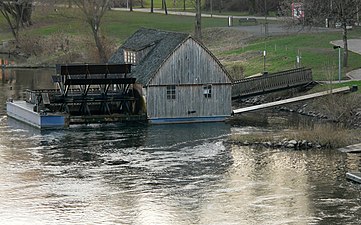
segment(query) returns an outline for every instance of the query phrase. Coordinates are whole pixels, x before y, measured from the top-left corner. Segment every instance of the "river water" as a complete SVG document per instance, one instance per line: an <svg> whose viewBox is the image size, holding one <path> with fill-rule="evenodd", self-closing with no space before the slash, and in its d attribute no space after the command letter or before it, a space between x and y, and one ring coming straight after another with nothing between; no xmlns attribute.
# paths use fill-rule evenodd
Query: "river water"
<svg viewBox="0 0 361 225"><path fill-rule="evenodd" d="M45 88L51 86L49 75L52 71L36 70L19 70L0 76L0 220L2 224L248 224L361 224L361 185L345 180L345 172L358 170L360 166L360 157L356 154L344 154L334 150L323 150L303 151L256 149L223 143L232 134L265 131L273 132L271 127L251 126L232 127L224 123L150 126L138 124L128 125L107 125L79 126L57 131L40 131L7 118L4 103L8 97L21 98L24 88Z"/></svg>

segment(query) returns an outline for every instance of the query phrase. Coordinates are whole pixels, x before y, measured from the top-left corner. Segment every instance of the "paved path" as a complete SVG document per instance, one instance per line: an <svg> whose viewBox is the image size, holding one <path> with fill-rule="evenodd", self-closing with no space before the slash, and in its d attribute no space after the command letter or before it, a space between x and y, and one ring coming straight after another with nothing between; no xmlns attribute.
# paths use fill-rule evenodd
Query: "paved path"
<svg viewBox="0 0 361 225"><path fill-rule="evenodd" d="M190 12L176 11L168 10L168 14L171 15L194 16L192 17L196 16L194 12ZM202 17L206 17L211 18L211 17L216 18L220 18L229 19L227 18L231 15L221 15L202 13ZM265 18L266 17L252 16L231 16L235 19L246 18L254 18L258 20L264 20ZM150 13L150 8L133 8L133 11L136 12L141 12ZM154 13L163 14L165 13L164 10L158 9L154 9ZM125 8L112 8L112 10L123 11L129 11L129 9ZM282 18L278 17L267 17L268 20L279 20Z"/></svg>
<svg viewBox="0 0 361 225"><path fill-rule="evenodd" d="M361 55L361 39L349 39L348 42L348 49L353 52ZM350 71L350 72L346 74L346 76L353 80L361 80L361 69L355 69L357 70ZM340 46L343 47L343 41L341 40L337 40L335 41L331 41L331 45L332 44L336 46Z"/></svg>

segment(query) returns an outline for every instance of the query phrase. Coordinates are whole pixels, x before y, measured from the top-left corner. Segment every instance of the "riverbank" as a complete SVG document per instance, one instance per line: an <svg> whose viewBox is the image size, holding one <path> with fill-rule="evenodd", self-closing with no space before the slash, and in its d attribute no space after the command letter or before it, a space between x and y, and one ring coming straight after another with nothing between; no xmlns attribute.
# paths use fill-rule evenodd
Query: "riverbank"
<svg viewBox="0 0 361 225"><path fill-rule="evenodd" d="M294 103L257 112L252 120L257 123L261 121L261 125L267 122L273 131L269 133L236 134L229 138L227 142L243 146L274 148L291 149L301 150L304 149L315 149L338 148L343 147L361 142L361 138L359 134L361 133L361 95L358 93L350 93L348 94L337 94L312 100L305 101L300 103ZM233 105L238 108L279 100L305 94L306 93L295 89L257 96L251 98L238 100L234 101ZM249 119L246 114L240 114L229 119L228 123L235 127L246 125ZM282 115L286 115L292 118L302 118L294 120L295 124L291 125L290 120L285 124ZM279 127L280 121L282 125ZM313 89L320 89L318 87Z"/></svg>
<svg viewBox="0 0 361 225"><path fill-rule="evenodd" d="M273 149L296 150L328 149L335 149L344 147L361 142L361 139L357 137L361 131L360 129L352 130L340 128L336 126L327 126L325 127L318 125L317 126L306 130L284 130L279 132L265 133L239 134L234 134L224 142L228 144L233 144L241 146L249 146L253 148L268 148Z"/></svg>

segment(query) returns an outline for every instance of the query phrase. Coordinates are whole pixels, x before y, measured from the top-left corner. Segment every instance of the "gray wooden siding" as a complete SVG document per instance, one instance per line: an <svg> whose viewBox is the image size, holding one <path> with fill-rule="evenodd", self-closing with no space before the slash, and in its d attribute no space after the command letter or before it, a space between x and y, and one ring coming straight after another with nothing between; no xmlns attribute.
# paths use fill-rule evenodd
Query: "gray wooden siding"
<svg viewBox="0 0 361 225"><path fill-rule="evenodd" d="M199 86L176 86L176 99L167 99L166 92L166 86L158 86L160 87L153 86L148 88L147 93L147 100L148 118L168 118L191 117L225 116L229 116L232 112L231 105L231 89L230 85L212 85L212 98L205 98L203 92L203 85ZM188 111L197 111L194 113L188 115Z"/></svg>
<svg viewBox="0 0 361 225"><path fill-rule="evenodd" d="M163 65L151 82L150 85L168 84L186 84L227 83L231 83L230 79L226 75L220 66L208 52L201 46L196 42L193 39L189 38L173 53Z"/></svg>
<svg viewBox="0 0 361 225"><path fill-rule="evenodd" d="M147 88L147 113L149 118L174 118L197 117L230 116L232 111L231 106L231 81L214 58L201 46L196 42L190 38L171 55L154 77ZM176 85L176 99L167 99L167 85ZM212 94L211 98L205 98L203 86L208 84L212 84ZM195 111L195 113L188 114L188 111Z"/></svg>

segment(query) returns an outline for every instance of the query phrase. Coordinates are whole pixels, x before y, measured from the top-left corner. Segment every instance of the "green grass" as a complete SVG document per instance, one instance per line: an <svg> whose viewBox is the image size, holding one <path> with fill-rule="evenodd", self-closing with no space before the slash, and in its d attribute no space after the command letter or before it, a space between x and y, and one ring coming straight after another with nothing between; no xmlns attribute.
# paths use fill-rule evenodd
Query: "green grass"
<svg viewBox="0 0 361 225"><path fill-rule="evenodd" d="M342 87L353 86L357 86L358 88L357 92L354 93L361 94L361 81L355 81L343 82L339 83L338 81L335 81L330 84L325 84L319 85L313 88L312 91L313 92L323 91L325 90L334 89Z"/></svg>
<svg viewBox="0 0 361 225"><path fill-rule="evenodd" d="M195 17L190 17L145 13L136 12L108 11L102 21L102 34L114 39L119 43L121 43L135 31L141 27L192 33L194 30L194 25ZM81 13L76 10L65 9L59 9L59 12L52 12L48 14L35 11L33 17L34 24L33 26L22 31L23 34L45 36L57 32L62 32L71 35L90 35L89 25L84 22L80 17ZM212 18L206 18L202 19L202 28L212 27L226 26L228 22L224 19ZM0 33L0 40L12 39L11 34L4 20L0 15L0 30L5 31Z"/></svg>
<svg viewBox="0 0 361 225"><path fill-rule="evenodd" d="M151 28L158 29L189 33L193 33L194 29L194 24L195 18L193 17L170 15L157 14L133 12L124 12L112 11L107 13L104 19L103 24L103 28L105 33L121 42L125 40L128 36L141 27ZM213 27L226 26L227 22L223 19L211 18L202 18L202 28Z"/></svg>
<svg viewBox="0 0 361 225"><path fill-rule="evenodd" d="M289 36L272 37L265 39L254 40L245 47L225 52L216 53L219 57L231 55L240 56L253 55L245 60L239 60L235 62L225 62L226 65L230 63L236 63L242 66L246 76L258 73L263 71L263 57L261 53L265 49L267 50L266 65L266 71L273 72L294 68L297 55L299 51L302 58L302 66L309 67L313 70L314 79L319 80L337 80L338 52L331 47L330 41L340 39L341 32L310 34L301 34ZM101 30L103 35L115 40L118 45L120 44L134 32L141 27L175 31L182 32L193 33L194 29L194 17L189 17L135 12L109 11L103 18ZM59 32L76 37L91 37L91 32L84 20L80 19L81 13L75 9L60 8L57 12L51 11L47 13L40 10L35 10L33 17L34 25L20 32L23 34L39 36L46 36ZM202 28L217 27L224 27L228 25L226 19L211 18L202 18ZM343 74L353 69L361 67L361 56L350 52L349 59L349 66L343 69ZM12 38L4 18L0 16L0 40L6 40ZM349 38L359 38L361 35L361 29L355 29L349 33Z"/></svg>
<svg viewBox="0 0 361 225"><path fill-rule="evenodd" d="M305 34L301 34L289 36L276 37L272 37L265 39L259 39L252 42L246 47L222 53L223 56L228 55L248 55L252 53L255 56L246 61L241 61L240 63L244 69L246 76L258 73L263 71L264 63L264 59L262 53L263 49L267 51L266 62L266 71L271 72L276 72L282 70L291 69L295 67L296 63L296 57L299 53L301 57L301 66L312 68L314 77L317 80L334 80L338 76L337 72L338 60L338 51L333 49L333 47L330 43L330 41L340 39L342 35L338 32L333 32L331 33ZM343 68L343 74L351 70L361 67L361 56L351 52L349 54L349 65L347 68ZM358 36L359 31L355 31L354 34L350 34L350 37Z"/></svg>
<svg viewBox="0 0 361 225"><path fill-rule="evenodd" d="M179 1L169 0L166 1L168 11L169 10L177 9L179 10L183 10L184 6L184 4L183 0ZM154 0L153 4L155 9L160 9L162 6L162 0ZM186 9L191 9L195 8L194 3L191 1L187 0L185 1L186 5ZM144 7L146 8L150 8L150 0L144 0ZM140 4L136 4L135 7L140 7Z"/></svg>

